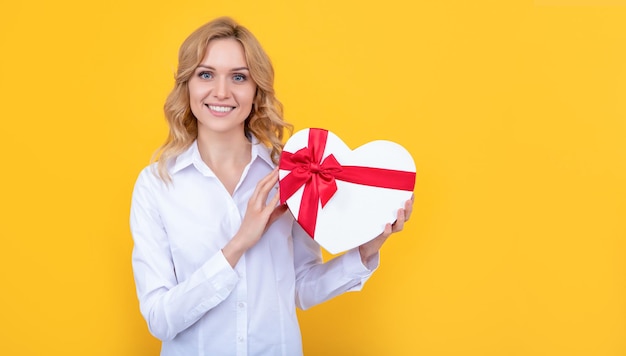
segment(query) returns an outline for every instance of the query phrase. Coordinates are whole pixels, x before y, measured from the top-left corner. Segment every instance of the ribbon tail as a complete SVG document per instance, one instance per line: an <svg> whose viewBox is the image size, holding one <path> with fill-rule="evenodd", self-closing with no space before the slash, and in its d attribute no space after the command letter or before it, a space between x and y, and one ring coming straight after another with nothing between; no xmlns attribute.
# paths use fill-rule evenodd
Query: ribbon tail
<svg viewBox="0 0 626 356"><path fill-rule="evenodd" d="M299 211L297 220L310 237L314 239L316 226L318 211L319 191L315 179L313 179L305 186Z"/></svg>
<svg viewBox="0 0 626 356"><path fill-rule="evenodd" d="M325 206L332 197L336 192L338 188L333 178L331 182L325 182L325 184L321 184L319 190L319 195L322 208L326 207ZM318 177L319 180L322 177Z"/></svg>
<svg viewBox="0 0 626 356"><path fill-rule="evenodd" d="M414 189L416 178L416 174L415 172L376 168L371 167L349 166L343 166L342 171L335 174L335 179L351 183L362 185L384 188L399 190L410 191Z"/></svg>
<svg viewBox="0 0 626 356"><path fill-rule="evenodd" d="M290 198L301 186L305 184L307 179L306 177L298 176L292 171L286 176L281 180L280 189L279 191L280 195L280 200L281 204L285 204L288 198Z"/></svg>

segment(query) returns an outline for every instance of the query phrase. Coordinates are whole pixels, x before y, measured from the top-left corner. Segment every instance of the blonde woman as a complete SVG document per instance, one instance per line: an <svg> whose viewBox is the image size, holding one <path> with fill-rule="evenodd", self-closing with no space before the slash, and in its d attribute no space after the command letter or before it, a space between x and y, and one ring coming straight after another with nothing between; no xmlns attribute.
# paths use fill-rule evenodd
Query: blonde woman
<svg viewBox="0 0 626 356"><path fill-rule="evenodd" d="M378 250L390 234L401 230L412 209L412 201L399 211L396 223L388 226L378 238L323 264L320 249L278 202L276 163L282 147L283 131L291 127L283 120L282 105L275 97L273 87L274 73L269 58L253 35L230 18L219 18L204 25L191 34L181 46L174 88L165 102L165 112L170 131L167 140L157 152L156 161L140 173L133 192L130 223L134 242L132 261L141 312L152 334L162 341L162 355L302 355L301 339L295 308L308 308L347 291L359 290L378 265Z"/></svg>

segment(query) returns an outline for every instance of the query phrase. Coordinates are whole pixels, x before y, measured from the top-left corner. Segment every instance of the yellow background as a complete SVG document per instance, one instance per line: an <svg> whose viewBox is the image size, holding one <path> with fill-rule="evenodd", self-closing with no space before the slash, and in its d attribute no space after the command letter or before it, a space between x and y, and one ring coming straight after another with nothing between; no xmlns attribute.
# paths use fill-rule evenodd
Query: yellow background
<svg viewBox="0 0 626 356"><path fill-rule="evenodd" d="M1 310L0 343L3 355L157 355L160 343L150 335L138 309L130 262L132 242L128 227L129 201L136 176L166 135L161 105L172 86L178 46L191 31L218 15L231 15L255 32L272 58L277 72L277 92L286 107L286 117L299 129L312 126L328 128L354 147L379 138L401 143L412 153L418 168L415 211L409 225L383 247L381 267L361 293L350 293L300 314L306 355L626 355L626 120L626 9L620 1L538 1L392 0L376 2L326 0L311 2L283 1L154 1L3 0L0 6L0 91L1 113L0 256Z"/></svg>

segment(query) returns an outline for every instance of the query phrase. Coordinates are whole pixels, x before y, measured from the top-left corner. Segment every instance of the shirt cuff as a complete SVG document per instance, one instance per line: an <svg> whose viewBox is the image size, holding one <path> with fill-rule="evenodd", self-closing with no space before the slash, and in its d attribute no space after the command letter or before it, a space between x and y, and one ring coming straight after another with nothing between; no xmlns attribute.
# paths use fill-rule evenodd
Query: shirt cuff
<svg viewBox="0 0 626 356"><path fill-rule="evenodd" d="M202 266L202 270L207 280L211 282L213 288L217 293L219 300L224 300L230 293L233 290L239 279L239 275L235 271L228 262L221 251L217 253Z"/></svg>
<svg viewBox="0 0 626 356"><path fill-rule="evenodd" d="M187 303L193 301L194 306L187 311L184 315L183 320L185 328L195 322L206 312L220 303L227 298L237 283L239 277L226 260L220 251L203 264L200 270L202 274L201 278L196 286L192 286L186 296Z"/></svg>
<svg viewBox="0 0 626 356"><path fill-rule="evenodd" d="M350 273L362 277L368 277L378 268L380 260L380 256L379 252L370 258L367 264L363 264L359 250L358 246L357 248L352 249L345 253L344 262L344 268Z"/></svg>

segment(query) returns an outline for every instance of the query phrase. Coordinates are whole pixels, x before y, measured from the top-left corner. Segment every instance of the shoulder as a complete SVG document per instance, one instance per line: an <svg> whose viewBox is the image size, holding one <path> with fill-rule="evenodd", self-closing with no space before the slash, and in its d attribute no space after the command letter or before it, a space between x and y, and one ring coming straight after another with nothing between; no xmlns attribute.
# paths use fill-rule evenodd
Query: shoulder
<svg viewBox="0 0 626 356"><path fill-rule="evenodd" d="M142 188L154 189L164 184L163 180L161 178L158 173L158 163L152 163L141 170L138 175L135 185L135 189Z"/></svg>

